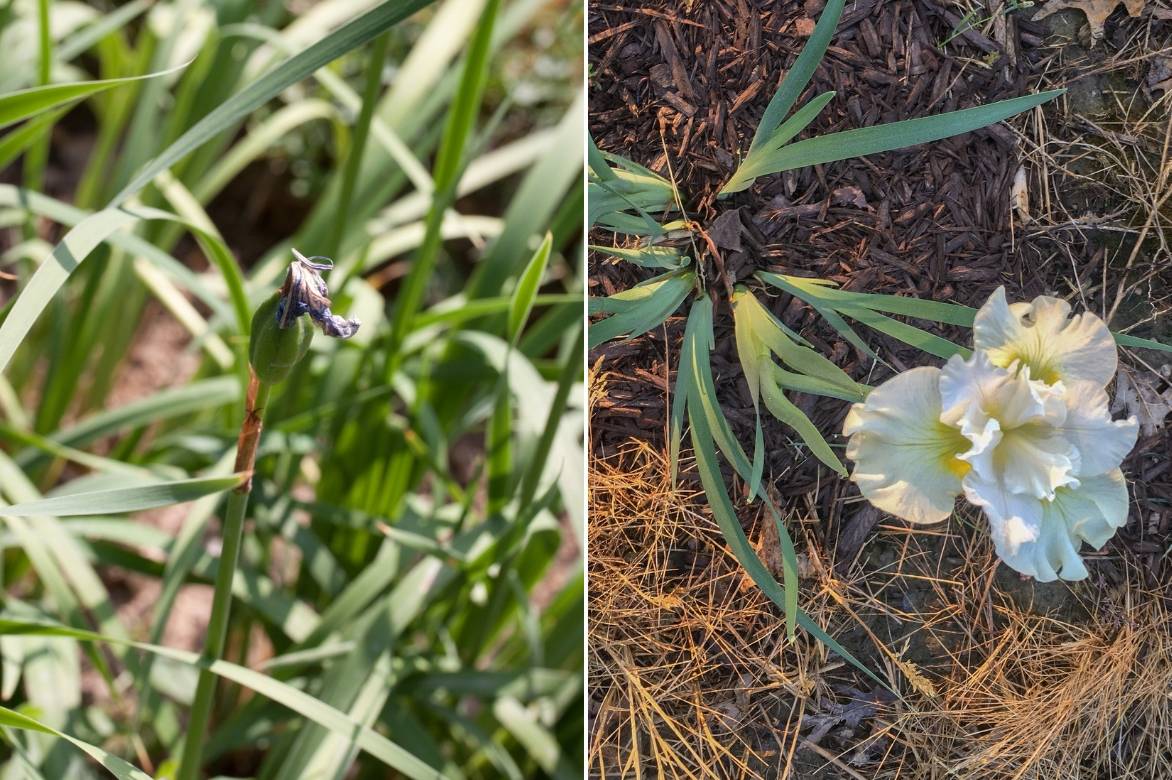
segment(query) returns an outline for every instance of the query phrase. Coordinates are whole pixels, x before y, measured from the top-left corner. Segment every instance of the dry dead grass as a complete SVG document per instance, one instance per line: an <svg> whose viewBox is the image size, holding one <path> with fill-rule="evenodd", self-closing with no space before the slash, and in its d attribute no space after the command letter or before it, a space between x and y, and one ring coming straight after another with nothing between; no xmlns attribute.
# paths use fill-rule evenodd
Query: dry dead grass
<svg viewBox="0 0 1172 780"><path fill-rule="evenodd" d="M738 566L731 556L722 557L709 526L695 508L694 495L670 489L666 460L640 442L621 458L627 465L595 462L590 481L590 684L597 695L590 757L593 774L606 777L623 776L681 777L712 776L717 765L740 765L743 770L762 763L754 746L737 733L746 691L761 685L772 641L765 627L774 622L765 597L755 591L740 593Z"/></svg>
<svg viewBox="0 0 1172 780"><path fill-rule="evenodd" d="M897 699L862 692L866 682L805 638L786 644L778 612L744 577L692 490L671 490L664 457L635 441L615 461L595 461L592 465L590 519L590 685L592 697L591 771L595 777L780 777L789 766L797 777L940 778L1159 778L1172 777L1172 621L1166 595L1129 586L1112 591L1052 584L1016 592L989 578L993 563L979 530L953 527L923 538L904 529L882 529L875 544L897 548L893 563L873 569L858 563L844 579L815 564L804 583L803 604L840 639L865 622L878 652L882 673L902 695ZM1071 599L1040 608L1028 603L1049 588L1062 589ZM966 557L948 579L933 571L959 555Z"/></svg>
<svg viewBox="0 0 1172 780"><path fill-rule="evenodd" d="M1172 778L1172 590L1148 591L1127 559L1109 551L1099 556L1117 587L1101 579L1073 585L1028 583L997 564L980 518L964 513L939 527L879 526L853 560L838 561L834 541L817 541L817 525L790 522L803 559L802 606L834 636L873 665L898 693L897 697L875 686L805 635L786 643L780 613L742 574L699 496L685 480L672 489L665 455L636 440L614 457L591 460L589 507L591 774L596 777L1001 778ZM605 392L605 382L594 375L592 398ZM775 539L758 540L766 561Z"/></svg>
<svg viewBox="0 0 1172 780"><path fill-rule="evenodd" d="M942 692L938 702L918 701L891 721L890 730L908 745L919 766L905 758L898 770L883 775L896 777L1049 778L1164 778L1172 776L1172 623L1159 595L1133 593L1143 600L1122 614L1107 602L1088 624L1079 625L1051 617L1025 614L1009 607L997 608L1006 625L987 643L988 653L970 668L957 668L947 681L936 684Z"/></svg>
<svg viewBox="0 0 1172 780"><path fill-rule="evenodd" d="M1043 89L1065 87L1070 91L1058 100L1062 120L1056 125L1047 121L1047 112L1037 109L1008 123L1018 132L1022 168L1028 175L1028 217L1018 211L1012 227L1031 259L1031 269L1056 276L1063 295L1075 296L1084 307L1097 312L1116 329L1129 330L1154 323L1163 337L1169 309L1169 268L1172 258L1172 90L1144 88L1144 77L1158 61L1172 59L1172 43L1155 31L1156 15L1147 15L1143 24L1132 24L1130 37L1109 55L1100 47L1085 48L1076 40L1051 47L1040 68ZM1086 245L1102 247L1089 264L1081 255ZM1046 242L1029 242L1043 236Z"/></svg>

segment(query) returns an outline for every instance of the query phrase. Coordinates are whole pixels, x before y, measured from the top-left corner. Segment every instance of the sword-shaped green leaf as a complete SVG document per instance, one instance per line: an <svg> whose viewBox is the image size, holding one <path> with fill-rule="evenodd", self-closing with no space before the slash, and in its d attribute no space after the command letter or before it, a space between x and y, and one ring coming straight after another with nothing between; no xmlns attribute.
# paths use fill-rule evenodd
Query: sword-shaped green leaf
<svg viewBox="0 0 1172 780"><path fill-rule="evenodd" d="M246 475L234 474L229 476L170 481L144 485L139 483L129 487L56 496L0 508L0 515L11 517L45 516L54 517L122 514L189 502L207 495L233 489L242 483Z"/></svg>
<svg viewBox="0 0 1172 780"><path fill-rule="evenodd" d="M590 325L589 334L589 345L591 349L609 340L621 337L628 338L640 335L661 324L677 309L693 288L695 283L695 273L690 271L681 271L667 274L605 299L591 299L590 312L614 312L610 317Z"/></svg>
<svg viewBox="0 0 1172 780"><path fill-rule="evenodd" d="M765 110L750 147L751 151L764 144L782 122L805 88L825 53L842 13L845 0L830 0L823 11L810 38Z"/></svg>
<svg viewBox="0 0 1172 780"><path fill-rule="evenodd" d="M186 66L138 76L94 81L88 81L40 86L0 95L0 128L4 127L74 101L100 93L112 88L137 81L150 79L176 72Z"/></svg>
<svg viewBox="0 0 1172 780"><path fill-rule="evenodd" d="M998 122L1062 95L1065 90L1053 90L939 115L829 134L793 143L755 159L752 165L742 165L720 192L725 195L747 189L757 177L774 173L909 147L969 132Z"/></svg>

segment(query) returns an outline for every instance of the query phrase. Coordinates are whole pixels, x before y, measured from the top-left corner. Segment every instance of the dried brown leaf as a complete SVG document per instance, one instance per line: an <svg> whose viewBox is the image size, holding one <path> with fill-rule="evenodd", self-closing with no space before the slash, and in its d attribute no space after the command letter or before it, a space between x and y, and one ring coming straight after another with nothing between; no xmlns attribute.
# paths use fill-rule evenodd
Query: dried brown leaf
<svg viewBox="0 0 1172 780"><path fill-rule="evenodd" d="M1146 4L1146 0L1050 0L1033 19L1040 20L1059 11L1071 9L1081 11L1086 15L1089 25L1092 45L1103 37L1105 22L1119 4L1123 4L1128 13L1132 17L1138 17Z"/></svg>
<svg viewBox="0 0 1172 780"><path fill-rule="evenodd" d="M1116 394L1111 408L1115 412L1121 411L1138 419L1142 436L1149 437L1161 430L1164 426L1165 419L1172 411L1172 388L1161 391L1157 388L1164 381L1144 375L1134 375L1120 370L1117 376Z"/></svg>

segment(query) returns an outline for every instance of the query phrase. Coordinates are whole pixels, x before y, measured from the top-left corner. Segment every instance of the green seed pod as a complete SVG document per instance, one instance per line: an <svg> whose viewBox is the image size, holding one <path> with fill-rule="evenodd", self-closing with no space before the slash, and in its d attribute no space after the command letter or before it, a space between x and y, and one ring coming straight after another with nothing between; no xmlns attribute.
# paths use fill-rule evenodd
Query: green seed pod
<svg viewBox="0 0 1172 780"><path fill-rule="evenodd" d="M249 353L251 365L258 379L271 384L283 381L295 365L307 352L312 338L314 329L308 317L298 316L285 328L281 328L277 321L277 307L282 296L276 294L265 301L256 310L252 320Z"/></svg>

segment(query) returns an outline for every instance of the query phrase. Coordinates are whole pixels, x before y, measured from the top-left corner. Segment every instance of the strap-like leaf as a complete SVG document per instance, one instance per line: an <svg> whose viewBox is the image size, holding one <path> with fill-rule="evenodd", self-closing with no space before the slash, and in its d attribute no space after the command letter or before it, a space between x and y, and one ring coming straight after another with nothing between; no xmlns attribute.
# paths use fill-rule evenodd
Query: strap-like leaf
<svg viewBox="0 0 1172 780"><path fill-rule="evenodd" d="M948 341L911 327L890 319L858 314L860 310L901 315L929 321L972 328L977 309L967 306L906 296L837 290L826 280L782 275L759 270L756 275L764 282L790 293L809 304L851 343L875 356L839 315L840 311L857 320L915 346L923 342L925 351L944 357L967 352ZM1112 331L1116 343L1125 346L1172 352L1172 347L1153 340Z"/></svg>
<svg viewBox="0 0 1172 780"><path fill-rule="evenodd" d="M806 630L817 640L886 689L891 689L882 679L828 634L796 605L796 559L794 563L794 578L786 577L787 587L783 588L770 573L749 542L731 504L715 461L710 435L702 415L690 415L693 445L702 482L715 518L733 554L757 586L788 615L792 612L796 624ZM775 508L769 507L781 538L788 535ZM788 574L789 566L784 566L783 575ZM783 562L787 547L783 542Z"/></svg>
<svg viewBox="0 0 1172 780"><path fill-rule="evenodd" d="M690 262L690 258L681 254L679 250L673 247L665 246L643 246L627 248L590 245L589 249L621 259L632 264L647 268L658 268L668 270L676 270L684 267Z"/></svg>
<svg viewBox="0 0 1172 780"><path fill-rule="evenodd" d="M236 474L226 477L202 478L135 485L121 488L56 496L0 508L0 515L12 517L47 516L54 517L122 514L192 501L207 495L232 489L241 484L246 475Z"/></svg>
<svg viewBox="0 0 1172 780"><path fill-rule="evenodd" d="M725 195L746 189L759 176L913 146L969 132L998 122L1048 101L1062 94L1065 90L1053 90L944 114L830 134L797 142L754 160L753 165L742 165L720 192Z"/></svg>
<svg viewBox="0 0 1172 780"><path fill-rule="evenodd" d="M92 758L112 775L120 780L152 780L150 776L117 756L103 749L46 725L28 715L0 706L0 726L46 734L69 742Z"/></svg>
<svg viewBox="0 0 1172 780"><path fill-rule="evenodd" d="M749 483L749 495L758 495L764 464L763 431L760 414L761 375L772 363L769 347L760 335L760 316L753 306L760 307L755 298L743 287L738 287L734 293L733 302L735 337L739 362L749 388L754 410L755 425L754 444Z"/></svg>
<svg viewBox="0 0 1172 780"><path fill-rule="evenodd" d="M843 319L844 315L928 353L947 359L954 354L967 355L969 351L952 342L918 328L877 313L876 309L907 313L914 310L947 316L951 319L963 318L963 313L956 312L960 307L949 304L888 296L841 291L828 286L823 281L775 274L768 272L758 272L758 277L767 283L789 292L810 305L849 341L857 346L862 345L866 352L874 356L872 352ZM934 304L916 308L915 303Z"/></svg>
<svg viewBox="0 0 1172 780"><path fill-rule="evenodd" d="M605 180L614 180L616 177L595 142L592 135L588 134L587 139L588 164L591 172L600 179Z"/></svg>
<svg viewBox="0 0 1172 780"><path fill-rule="evenodd" d="M712 302L707 296L702 296L693 304L688 323L695 319L688 365L681 364L681 370L692 371L692 391L688 403L690 409L700 408L704 413L712 437L725 457L733 466L739 476L747 482L751 482L752 464L734 434L720 406L714 383L710 357L714 342Z"/></svg>
<svg viewBox="0 0 1172 780"><path fill-rule="evenodd" d="M1149 349L1166 352L1172 352L1172 347L1153 340L1133 336L1126 334L1119 334L1114 334L1115 340L1119 345L1132 347Z"/></svg>
<svg viewBox="0 0 1172 780"><path fill-rule="evenodd" d="M669 454L671 484L674 488L678 474L678 465L685 411L695 390L693 378L694 374L689 368L692 364L692 345L695 339L695 333L698 323L694 314L696 307L694 303L686 323L684 336L680 346L680 353L677 366L676 382L671 403Z"/></svg>
<svg viewBox="0 0 1172 780"><path fill-rule="evenodd" d="M945 359L957 355L966 358L971 354L970 350L941 337L927 332L920 328L899 321L865 308L857 307L848 307L840 310L847 316L929 354Z"/></svg>
<svg viewBox="0 0 1172 780"><path fill-rule="evenodd" d="M751 164L751 160L756 156L762 156L780 148L797 135L814 120L829 101L835 96L835 92L831 91L822 94L812 99L792 116L780 125L775 132L767 141L752 149L743 164Z"/></svg>
<svg viewBox="0 0 1172 780"><path fill-rule="evenodd" d="M55 110L47 111L0 138L0 169L6 168L13 160L44 135L66 111L68 107L62 107Z"/></svg>
<svg viewBox="0 0 1172 780"><path fill-rule="evenodd" d="M36 271L31 279L12 304L7 316L0 325L0 373L5 370L15 351L45 307L75 269L102 243L109 240L111 236L144 220L163 220L181 223L190 229L224 273L238 315L243 323L250 318L238 266L218 237L170 213L152 208L108 208L86 217L70 230Z"/></svg>
<svg viewBox="0 0 1172 780"><path fill-rule="evenodd" d="M762 386L763 397L767 408L781 422L796 432L819 460L841 476L846 476L846 470L817 428L801 410L784 396L779 387L773 381L774 376L771 372Z"/></svg>
<svg viewBox="0 0 1172 780"><path fill-rule="evenodd" d="M97 94L117 86L142 80L151 79L181 70L184 65L179 68L137 76L104 80L45 85L0 95L0 128L74 101Z"/></svg>
<svg viewBox="0 0 1172 780"><path fill-rule="evenodd" d="M712 432L706 415L700 410L688 408L691 431L691 439L698 469L709 505L718 524L735 557L755 581L759 580L753 573L759 569L764 572L767 580L776 584L748 542L727 492L717 461ZM788 561L783 567L783 575L787 586L781 590L779 604L783 609L788 634L792 636L798 616L797 593L798 583L796 557L791 566ZM786 528L780 527L779 532L786 533Z"/></svg>
<svg viewBox="0 0 1172 780"><path fill-rule="evenodd" d="M193 667L208 669L215 674L252 690L292 710L303 717L334 732L351 737L359 748L409 777L432 780L439 780L440 774L406 750L370 728L354 721L348 715L285 683L247 668L224 661L206 659L194 653L145 643L120 640L92 632L52 623L3 618L0 622L0 634L16 634L66 637L80 640L129 646ZM143 776L131 776L138 780Z"/></svg>
<svg viewBox="0 0 1172 780"><path fill-rule="evenodd" d="M781 123L805 88L825 53L842 13L845 0L829 0L810 38L765 110L751 145L750 151L763 144Z"/></svg>
<svg viewBox="0 0 1172 780"><path fill-rule="evenodd" d="M841 388L844 392L857 393L859 389L856 383L839 367L812 348L795 343L786 333L783 325L748 292L741 298L762 341L783 363L796 370L810 376L816 377Z"/></svg>
<svg viewBox="0 0 1172 780"><path fill-rule="evenodd" d="M622 337L631 338L642 334L664 322L679 306L691 291L695 283L695 274L689 271L667 273L653 281L657 283L651 287L638 286L595 303L594 311L613 311L617 312L608 318L590 325L589 334L589 345L591 349L611 339ZM627 295L636 290L640 291L640 299L632 302L629 298L614 300L617 295Z"/></svg>
<svg viewBox="0 0 1172 780"><path fill-rule="evenodd" d="M147 163L114 198L110 206L120 205L152 181L158 173L168 168L288 88L340 56L360 46L432 2L432 0L388 0L349 22L289 59L224 102L194 125L156 157Z"/></svg>
<svg viewBox="0 0 1172 780"><path fill-rule="evenodd" d="M788 371L773 363L771 367L771 381L781 388L822 396L840 399L850 402L859 402L864 400L870 388L866 385L856 384L857 391L848 392L839 386L811 376Z"/></svg>
<svg viewBox="0 0 1172 780"><path fill-rule="evenodd" d="M513 292L508 318L508 337L511 342L515 342L531 311L541 282L544 276L552 248L552 235L547 232L543 241L526 266Z"/></svg>

